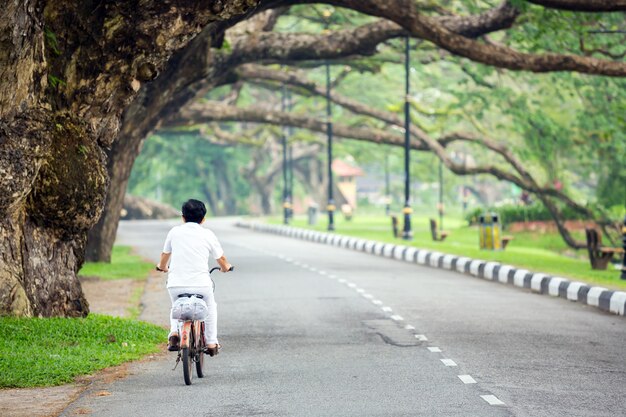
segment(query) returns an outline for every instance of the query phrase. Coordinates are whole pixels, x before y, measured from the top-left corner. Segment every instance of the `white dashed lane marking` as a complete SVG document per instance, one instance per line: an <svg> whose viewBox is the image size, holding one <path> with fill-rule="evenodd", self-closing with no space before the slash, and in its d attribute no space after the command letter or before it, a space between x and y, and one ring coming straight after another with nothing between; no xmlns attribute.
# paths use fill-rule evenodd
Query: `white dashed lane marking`
<svg viewBox="0 0 626 417"><path fill-rule="evenodd" d="M485 400L485 401L491 405L504 405L505 403L498 399L496 396L492 395L481 395L480 397Z"/></svg>
<svg viewBox="0 0 626 417"><path fill-rule="evenodd" d="M457 365L453 360L449 359L441 359L441 361L445 366L452 367L456 367Z"/></svg>
<svg viewBox="0 0 626 417"><path fill-rule="evenodd" d="M458 375L458 378L465 384L473 384L477 383L475 379L469 375Z"/></svg>
<svg viewBox="0 0 626 417"><path fill-rule="evenodd" d="M296 266L300 266L304 269L319 273L319 275L326 276L331 279L337 279L336 275L327 272L297 261L282 254L276 254L278 258ZM379 306L383 304L380 300L374 299L374 296L368 293L363 289L357 287L357 285L344 279L338 279L339 282L344 284L353 289L365 298L369 300L375 305ZM480 395L481 398L491 405L506 405L494 395ZM458 375L458 378L465 384L476 384L477 382L471 375ZM448 367L456 367L457 365L452 359L440 359L443 364ZM440 353L443 351L438 347L426 347L431 353ZM428 338L422 334L414 334L415 338L420 341L428 341ZM398 322L405 320L401 315L390 315L391 319ZM386 306L381 308L384 312L391 313L393 308ZM408 324L404 326L404 330L415 330L414 326ZM261 251L264 253L269 254L269 252Z"/></svg>

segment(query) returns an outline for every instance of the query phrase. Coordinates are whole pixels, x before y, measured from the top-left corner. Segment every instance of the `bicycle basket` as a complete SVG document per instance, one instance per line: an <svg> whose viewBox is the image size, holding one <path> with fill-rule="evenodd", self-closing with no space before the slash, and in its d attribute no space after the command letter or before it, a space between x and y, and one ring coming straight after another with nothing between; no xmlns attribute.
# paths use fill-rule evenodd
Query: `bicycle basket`
<svg viewBox="0 0 626 417"><path fill-rule="evenodd" d="M205 320L208 315L208 305L201 299L194 296L190 297L179 297L174 303L172 307L172 318L179 320Z"/></svg>

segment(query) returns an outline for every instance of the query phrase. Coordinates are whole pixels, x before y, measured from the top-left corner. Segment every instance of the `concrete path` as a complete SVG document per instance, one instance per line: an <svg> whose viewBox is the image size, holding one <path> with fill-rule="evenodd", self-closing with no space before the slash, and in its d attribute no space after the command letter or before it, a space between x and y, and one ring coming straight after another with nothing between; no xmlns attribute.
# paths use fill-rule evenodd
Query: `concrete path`
<svg viewBox="0 0 626 417"><path fill-rule="evenodd" d="M453 272L430 269L355 252L234 228L231 221L220 220L207 223L222 241L231 262L237 267L235 273L216 276L220 339L225 348L221 354L207 362L208 378L194 380L193 386L184 386L181 367L172 372L175 354L131 366L131 375L106 387L112 395L96 396L88 392L62 414L69 417L88 410L98 416L173 416L184 415L217 416L581 416L622 416L626 407L626 320L582 306L463 276ZM171 222L126 222L120 226L119 242L135 246L143 255L156 260ZM170 304L162 282L157 278L148 283L143 319L165 325Z"/></svg>

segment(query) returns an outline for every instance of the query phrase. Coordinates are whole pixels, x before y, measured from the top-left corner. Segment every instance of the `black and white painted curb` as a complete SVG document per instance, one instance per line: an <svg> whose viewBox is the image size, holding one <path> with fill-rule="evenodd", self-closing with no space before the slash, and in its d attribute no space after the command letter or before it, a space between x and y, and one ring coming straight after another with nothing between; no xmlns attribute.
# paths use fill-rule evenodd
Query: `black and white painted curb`
<svg viewBox="0 0 626 417"><path fill-rule="evenodd" d="M624 316L626 308L626 292L609 290L605 288L592 286L579 282L573 282L564 278L552 276L542 273L537 273L496 262L484 261L406 246L352 237L281 225L274 225L240 221L235 225L260 232L271 233L354 250L416 264L456 271L484 279L529 289L534 292L562 298L597 307L601 310L619 315Z"/></svg>

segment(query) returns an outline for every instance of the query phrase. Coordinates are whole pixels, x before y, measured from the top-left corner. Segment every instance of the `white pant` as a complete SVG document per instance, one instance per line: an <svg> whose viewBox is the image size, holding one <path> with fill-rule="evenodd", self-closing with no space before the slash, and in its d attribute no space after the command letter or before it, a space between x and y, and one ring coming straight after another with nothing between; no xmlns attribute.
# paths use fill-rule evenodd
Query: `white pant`
<svg viewBox="0 0 626 417"><path fill-rule="evenodd" d="M205 338L207 344L218 344L217 333L217 306L215 301L212 287L201 286L203 287L170 287L168 290L172 303L177 299L179 294L189 293L190 294L199 294L203 296L203 301L205 301L208 307L209 314L205 321ZM170 335L173 333L178 333L178 320L172 318L172 314L170 311L170 323L171 321Z"/></svg>

